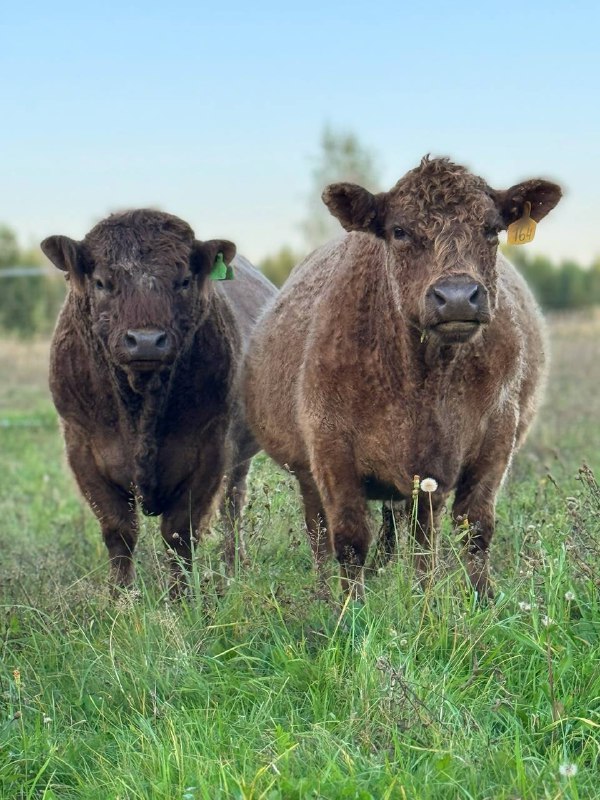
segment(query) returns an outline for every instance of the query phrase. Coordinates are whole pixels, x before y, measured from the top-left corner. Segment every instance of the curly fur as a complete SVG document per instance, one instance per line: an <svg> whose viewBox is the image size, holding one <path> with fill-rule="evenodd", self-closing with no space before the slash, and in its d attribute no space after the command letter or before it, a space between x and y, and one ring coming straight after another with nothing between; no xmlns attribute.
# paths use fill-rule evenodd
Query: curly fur
<svg viewBox="0 0 600 800"><path fill-rule="evenodd" d="M99 519L118 585L127 585L133 578L132 556L137 536L136 500L146 513L162 515L161 530L167 546L179 556L172 559L173 593L183 590L180 561L190 564L191 534L205 524L225 482L228 538L225 548L230 562L234 557L234 541L249 460L257 448L241 417L237 380L241 348L264 303L275 290L245 259L237 259L237 280L227 288L213 284L206 275L218 248L231 256L236 248L227 241L197 242L188 223L170 215L145 209L114 214L94 227L81 242L53 236L42 245L57 266L68 272L70 289L56 327L51 350L50 388L63 425L68 458L79 486ZM128 330L157 330L167 332L174 352L163 364L143 372L129 365L124 344Z"/></svg>
<svg viewBox="0 0 600 800"><path fill-rule="evenodd" d="M350 234L313 252L294 272L252 336L245 363L244 377L247 417L257 440L274 459L296 473L303 494L306 521L317 565L322 566L333 551L340 562L344 586L361 595L362 573L370 537L366 509L367 498L389 501L411 498L414 474L435 478L439 490L432 496L435 526L445 501L453 491L455 518L468 517L474 534L469 544L468 566L474 586L485 594L489 588L485 555L493 533L495 497L516 447L522 442L533 416L544 369L545 349L542 323L532 295L512 266L497 253L496 232L510 223L517 207L528 199L540 220L560 199L560 188L546 181L528 181L501 193L490 188L484 180L448 160L424 158L419 166L405 175L390 191L375 195L349 184L333 184L323 192L324 201ZM475 282L482 299L478 316L463 342L437 328L431 290L450 277ZM420 498L417 536L421 552L431 551L429 505ZM431 561L424 554L416 559L420 570Z"/></svg>

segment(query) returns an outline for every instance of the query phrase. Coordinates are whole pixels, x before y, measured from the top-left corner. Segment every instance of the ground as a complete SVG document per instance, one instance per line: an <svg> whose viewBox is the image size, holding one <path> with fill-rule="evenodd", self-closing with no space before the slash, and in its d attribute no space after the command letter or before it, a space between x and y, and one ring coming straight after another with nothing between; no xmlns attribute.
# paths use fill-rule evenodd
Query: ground
<svg viewBox="0 0 600 800"><path fill-rule="evenodd" d="M442 535L444 556L436 585L424 593L415 589L409 558L410 543L401 530L399 558L382 574L369 577L367 603L338 614L313 598L314 581L294 482L262 456L254 461L247 524L250 561L228 585L218 561L216 536L201 546L196 556L194 600L174 606L165 599L165 564L155 520L144 520L138 558L139 594L112 604L106 589L107 565L96 522L77 492L65 464L60 433L46 387L48 343L0 342L0 359L0 799L116 800L346 798L596 798L600 761L600 492L589 469L600 470L600 316L586 315L552 320L553 361L546 403L527 446L517 458L501 497L492 556L497 596L493 604L478 607L467 590L455 557L457 540L446 522Z"/></svg>

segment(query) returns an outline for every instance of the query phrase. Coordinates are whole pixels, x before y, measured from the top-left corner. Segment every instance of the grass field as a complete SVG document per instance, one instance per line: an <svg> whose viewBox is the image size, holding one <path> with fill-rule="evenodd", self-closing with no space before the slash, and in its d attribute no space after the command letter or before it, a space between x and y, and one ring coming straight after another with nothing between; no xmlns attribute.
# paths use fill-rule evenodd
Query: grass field
<svg viewBox="0 0 600 800"><path fill-rule="evenodd" d="M255 460L247 522L251 563L225 588L212 537L198 548L194 599L177 607L165 600L163 551L154 520L143 522L138 557L138 595L112 604L108 597L106 555L93 517L78 495L64 462L61 438L46 387L47 344L0 343L0 799L175 800L333 798L490 798L600 798L600 491L588 472L578 473L584 461L598 474L600 466L600 317L558 319L552 323L553 361L546 404L526 448L517 458L501 498L492 555L497 597L488 607L475 606L454 559L455 541L448 525L442 531L444 559L437 585L424 593L414 590L407 540L402 539L398 561L369 581L366 606L347 608L341 618L313 599L313 577L294 482L262 456Z"/></svg>

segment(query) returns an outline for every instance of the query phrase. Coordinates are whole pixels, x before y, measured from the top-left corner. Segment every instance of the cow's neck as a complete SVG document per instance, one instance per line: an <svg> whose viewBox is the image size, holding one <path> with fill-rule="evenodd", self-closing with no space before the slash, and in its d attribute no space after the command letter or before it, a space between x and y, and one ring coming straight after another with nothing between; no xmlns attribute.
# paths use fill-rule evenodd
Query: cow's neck
<svg viewBox="0 0 600 800"><path fill-rule="evenodd" d="M163 414L172 378L172 371L144 373L129 375L120 367L112 365L107 358L107 365L120 413L119 417L126 423L130 431L140 435L150 427L155 429Z"/></svg>
<svg viewBox="0 0 600 800"><path fill-rule="evenodd" d="M114 380L121 409L120 417L128 429L133 441L134 480L142 496L152 496L155 492L158 478L157 473L157 465L161 436L161 429L170 386L171 373L161 374L160 372L135 376L133 380L117 367L114 371Z"/></svg>

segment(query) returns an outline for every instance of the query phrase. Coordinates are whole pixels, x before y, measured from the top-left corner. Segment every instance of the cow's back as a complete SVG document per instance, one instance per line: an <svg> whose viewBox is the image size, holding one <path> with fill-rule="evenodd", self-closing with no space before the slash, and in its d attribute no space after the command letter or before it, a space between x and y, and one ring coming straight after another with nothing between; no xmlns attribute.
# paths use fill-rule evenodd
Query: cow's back
<svg viewBox="0 0 600 800"><path fill-rule="evenodd" d="M227 298L233 309L243 342L246 343L257 320L264 308L275 295L277 291L273 284L243 256L237 255L233 262L235 279L231 281L221 281L217 283L217 291Z"/></svg>
<svg viewBox="0 0 600 800"><path fill-rule="evenodd" d="M248 355L245 364L244 390L248 420L266 451L277 460L284 460L292 465L307 462L302 434L298 427L297 406L299 379L315 318L321 315L321 308L343 264L347 236L329 243L316 250L295 267L278 296L266 309L251 337Z"/></svg>
<svg viewBox="0 0 600 800"><path fill-rule="evenodd" d="M498 270L502 304L499 310L501 321L504 325L514 325L519 332L520 344L520 356L522 371L518 401L520 417L516 440L517 449L522 443L536 412L540 395L544 385L548 361L548 345L546 329L539 307L523 277L517 270L502 254L498 254Z"/></svg>

